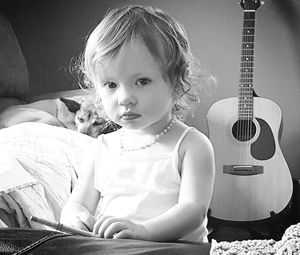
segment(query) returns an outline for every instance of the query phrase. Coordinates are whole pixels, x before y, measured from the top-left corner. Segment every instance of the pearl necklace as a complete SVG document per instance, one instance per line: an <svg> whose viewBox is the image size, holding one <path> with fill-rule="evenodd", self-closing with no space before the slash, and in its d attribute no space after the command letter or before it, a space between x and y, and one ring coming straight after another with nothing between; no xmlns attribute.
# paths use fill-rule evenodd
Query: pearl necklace
<svg viewBox="0 0 300 255"><path fill-rule="evenodd" d="M162 132L153 136L151 140L147 143L141 146L134 148L125 149L123 141L124 135L124 128L122 131L120 141L121 154L125 153L126 152L130 152L145 149L153 145L165 134L169 131L175 122L175 119L172 119L168 125L164 128Z"/></svg>

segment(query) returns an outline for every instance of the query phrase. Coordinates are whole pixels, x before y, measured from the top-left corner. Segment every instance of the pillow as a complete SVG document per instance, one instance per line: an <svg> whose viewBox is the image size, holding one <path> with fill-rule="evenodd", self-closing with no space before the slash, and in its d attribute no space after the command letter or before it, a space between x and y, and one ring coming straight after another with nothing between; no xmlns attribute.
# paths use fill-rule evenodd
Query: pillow
<svg viewBox="0 0 300 255"><path fill-rule="evenodd" d="M4 110L10 106L15 105L23 104L27 103L26 101L21 99L15 98L9 98L3 97L5 98L0 98L0 113ZM0 86L1 88L1 83Z"/></svg>

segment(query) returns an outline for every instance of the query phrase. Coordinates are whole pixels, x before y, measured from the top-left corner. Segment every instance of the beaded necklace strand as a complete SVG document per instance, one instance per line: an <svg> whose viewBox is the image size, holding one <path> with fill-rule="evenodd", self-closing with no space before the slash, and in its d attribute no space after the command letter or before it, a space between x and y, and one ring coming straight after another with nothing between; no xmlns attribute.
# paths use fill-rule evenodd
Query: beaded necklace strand
<svg viewBox="0 0 300 255"><path fill-rule="evenodd" d="M158 134L154 135L150 141L146 143L145 144L138 147L128 149L124 147L123 138L124 140L124 130L122 130L121 134L120 143L121 153L130 152L145 149L153 145L164 135L169 131L175 122L175 121L174 117L170 122L163 130L163 131Z"/></svg>

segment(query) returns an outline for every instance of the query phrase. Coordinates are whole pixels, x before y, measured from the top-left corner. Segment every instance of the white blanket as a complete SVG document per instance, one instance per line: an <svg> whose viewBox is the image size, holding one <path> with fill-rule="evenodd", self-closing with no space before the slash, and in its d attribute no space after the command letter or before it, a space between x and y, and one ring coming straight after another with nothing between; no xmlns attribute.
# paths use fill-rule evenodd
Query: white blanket
<svg viewBox="0 0 300 255"><path fill-rule="evenodd" d="M5 180L1 182L0 191L0 192L4 192L8 193L10 190L14 190L17 187L23 187L31 185L35 183L36 183L36 181L20 164L10 153L5 150L5 146L1 144L0 145L0 180Z"/></svg>
<svg viewBox="0 0 300 255"><path fill-rule="evenodd" d="M90 145L94 138L82 134L71 130L40 123L23 123L0 130L0 153L4 149L0 162L5 162L0 165L0 227L4 223L8 226L30 227L35 228L45 229L49 228L29 220L30 216L33 215L50 220L59 220L61 210L71 192L72 188L76 181L82 158L84 154L84 150Z"/></svg>

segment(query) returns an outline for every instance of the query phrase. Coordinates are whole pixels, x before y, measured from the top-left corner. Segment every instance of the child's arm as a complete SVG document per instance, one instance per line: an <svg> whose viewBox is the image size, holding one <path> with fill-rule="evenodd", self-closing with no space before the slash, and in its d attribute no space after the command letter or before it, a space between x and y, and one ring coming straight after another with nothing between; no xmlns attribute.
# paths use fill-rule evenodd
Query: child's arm
<svg viewBox="0 0 300 255"><path fill-rule="evenodd" d="M214 155L212 146L209 140L203 134L194 132L187 135L182 144L180 151L184 153L184 157L182 163L182 179L179 197L178 204L163 214L144 223L144 224L152 239L157 241L177 239L199 227L203 222L206 216L209 206L212 194L215 168L214 163Z"/></svg>
<svg viewBox="0 0 300 255"><path fill-rule="evenodd" d="M99 233L101 237L112 238L130 238L157 241L164 241L175 240L180 238L199 227L203 222L208 210L213 188L214 174L214 155L212 146L209 140L204 135L197 131L188 133L181 145L179 154L182 155L182 164L181 175L182 179L179 197L178 204L159 216L146 221L141 224L134 223L125 219L121 219L110 217L103 217L97 220L94 229L94 233Z"/></svg>
<svg viewBox="0 0 300 255"><path fill-rule="evenodd" d="M60 222L71 227L92 231L95 221L93 215L95 211L100 197L100 193L94 188L94 184L95 148L93 145L85 154L80 173L74 189L69 199L63 209L61 215Z"/></svg>

